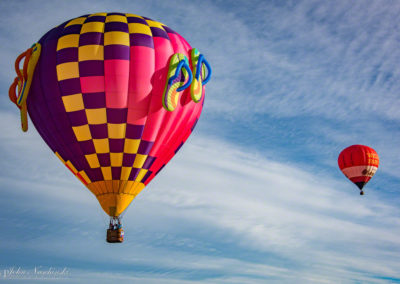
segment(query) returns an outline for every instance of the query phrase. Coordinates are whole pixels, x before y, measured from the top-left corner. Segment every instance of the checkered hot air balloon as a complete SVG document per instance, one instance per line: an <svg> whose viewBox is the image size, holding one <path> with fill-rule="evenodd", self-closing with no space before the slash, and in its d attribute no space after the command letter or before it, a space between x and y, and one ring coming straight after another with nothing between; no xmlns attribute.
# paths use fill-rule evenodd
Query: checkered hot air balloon
<svg viewBox="0 0 400 284"><path fill-rule="evenodd" d="M339 155L338 160L338 164L340 169L346 177L350 179L360 190L360 194L363 195L364 193L362 189L365 185L370 180L377 170L379 165L379 159L378 155L375 150L367 146L361 145L353 145L344 149Z"/></svg>
<svg viewBox="0 0 400 284"><path fill-rule="evenodd" d="M10 98L21 111L22 129L27 131L27 112L41 136L55 154L76 177L95 195L104 211L115 221L133 200L169 161L186 141L196 125L203 107L205 86L211 76L211 67L197 49L191 47L183 37L162 23L138 15L119 13L96 13L69 20L46 33L39 41L17 58L16 65L17 76L10 89ZM18 63L25 57L21 71Z"/></svg>

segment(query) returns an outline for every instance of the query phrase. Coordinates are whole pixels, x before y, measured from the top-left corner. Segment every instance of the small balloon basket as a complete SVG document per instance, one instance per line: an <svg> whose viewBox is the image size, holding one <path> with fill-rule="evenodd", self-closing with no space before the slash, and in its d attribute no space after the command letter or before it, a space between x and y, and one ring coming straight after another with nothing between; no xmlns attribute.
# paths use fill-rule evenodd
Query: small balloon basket
<svg viewBox="0 0 400 284"><path fill-rule="evenodd" d="M111 217L110 220L109 228L107 230L107 236L106 241L109 243L122 243L124 239L124 232L122 228L122 226L121 219L118 217Z"/></svg>

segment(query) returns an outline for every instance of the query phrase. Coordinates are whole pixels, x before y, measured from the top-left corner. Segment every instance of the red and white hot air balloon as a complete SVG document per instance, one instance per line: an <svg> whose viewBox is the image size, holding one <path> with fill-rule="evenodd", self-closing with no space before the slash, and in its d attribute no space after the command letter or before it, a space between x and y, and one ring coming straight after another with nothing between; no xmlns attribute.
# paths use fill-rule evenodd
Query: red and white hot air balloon
<svg viewBox="0 0 400 284"><path fill-rule="evenodd" d="M362 145L353 145L344 149L339 155L338 160L338 164L340 169L346 177L350 179L353 183L357 185L360 190L360 195L364 194L363 190L362 190L366 183L370 180L377 170L379 165L379 159L378 155L375 150L370 147Z"/></svg>

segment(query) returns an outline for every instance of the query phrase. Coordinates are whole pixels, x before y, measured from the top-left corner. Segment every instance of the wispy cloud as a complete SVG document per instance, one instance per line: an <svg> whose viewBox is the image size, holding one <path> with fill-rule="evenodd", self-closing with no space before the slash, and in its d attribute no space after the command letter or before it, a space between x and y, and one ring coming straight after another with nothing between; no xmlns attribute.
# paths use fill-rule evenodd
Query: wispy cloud
<svg viewBox="0 0 400 284"><path fill-rule="evenodd" d="M12 205L2 202L1 206L19 212L13 220L16 237L12 242L34 255L45 254L50 262L60 258L69 259L80 258L80 262L85 263L82 275L76 272L75 278L95 277L97 272L93 265L102 267L105 279L130 277L151 283L151 278L164 278L166 282L207 280L216 283L262 282L268 279L282 283L290 283L296 279L309 283L365 281L371 283L382 283L377 277L399 278L399 257L395 251L400 247L398 224L400 216L394 204L380 200L379 195L372 187L362 200L351 184L322 173L310 172L295 165L288 165L267 159L256 153L250 155L246 150L229 143L195 134L190 142L148 188L139 195L125 215L126 243L120 247L108 247L102 242L105 224L101 220L95 198L83 190L81 185L60 166L56 159L46 159L41 143L15 144L9 154L24 151L32 153L22 157L30 170L23 180L2 175L1 180L5 193L19 197L19 204ZM40 221L42 234L23 236L37 224L23 221L30 214ZM63 265L70 264L72 270L79 270L73 262L63 261ZM52 224L56 218L58 225L45 226L46 222ZM6 252L10 247L1 245ZM28 166L37 163L37 168Z"/></svg>
<svg viewBox="0 0 400 284"><path fill-rule="evenodd" d="M391 32L395 29L397 11L400 7L379 1L367 6L360 4L349 5L346 1L327 4L313 1L302 1L292 5L276 5L272 3L254 2L254 9L235 10L235 14L227 12L219 14L225 24L217 25L214 31L222 36L227 45L218 49L221 60L216 68L222 69L220 84L231 85L227 80L234 79L237 83L232 86L239 89L226 92L238 99L248 97L243 103L233 103L238 111L251 111L273 113L278 116L317 115L339 119L352 118L354 110L367 115L371 113L392 119L398 119L397 104L395 97L399 87L396 83L399 76L399 67L394 63L399 56L396 46L396 33ZM224 92L216 92L221 96Z"/></svg>

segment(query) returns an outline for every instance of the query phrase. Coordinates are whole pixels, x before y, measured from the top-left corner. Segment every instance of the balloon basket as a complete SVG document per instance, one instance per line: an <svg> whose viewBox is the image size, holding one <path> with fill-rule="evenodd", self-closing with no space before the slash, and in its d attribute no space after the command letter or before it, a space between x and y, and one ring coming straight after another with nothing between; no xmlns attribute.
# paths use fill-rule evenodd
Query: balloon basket
<svg viewBox="0 0 400 284"><path fill-rule="evenodd" d="M124 233L123 229L115 229L117 230L111 229L107 229L107 236L106 241L109 243L122 243L124 239Z"/></svg>
<svg viewBox="0 0 400 284"><path fill-rule="evenodd" d="M109 243L122 243L124 239L124 231L123 231L120 217L111 217L110 220L109 228L107 230L107 236L106 241Z"/></svg>

